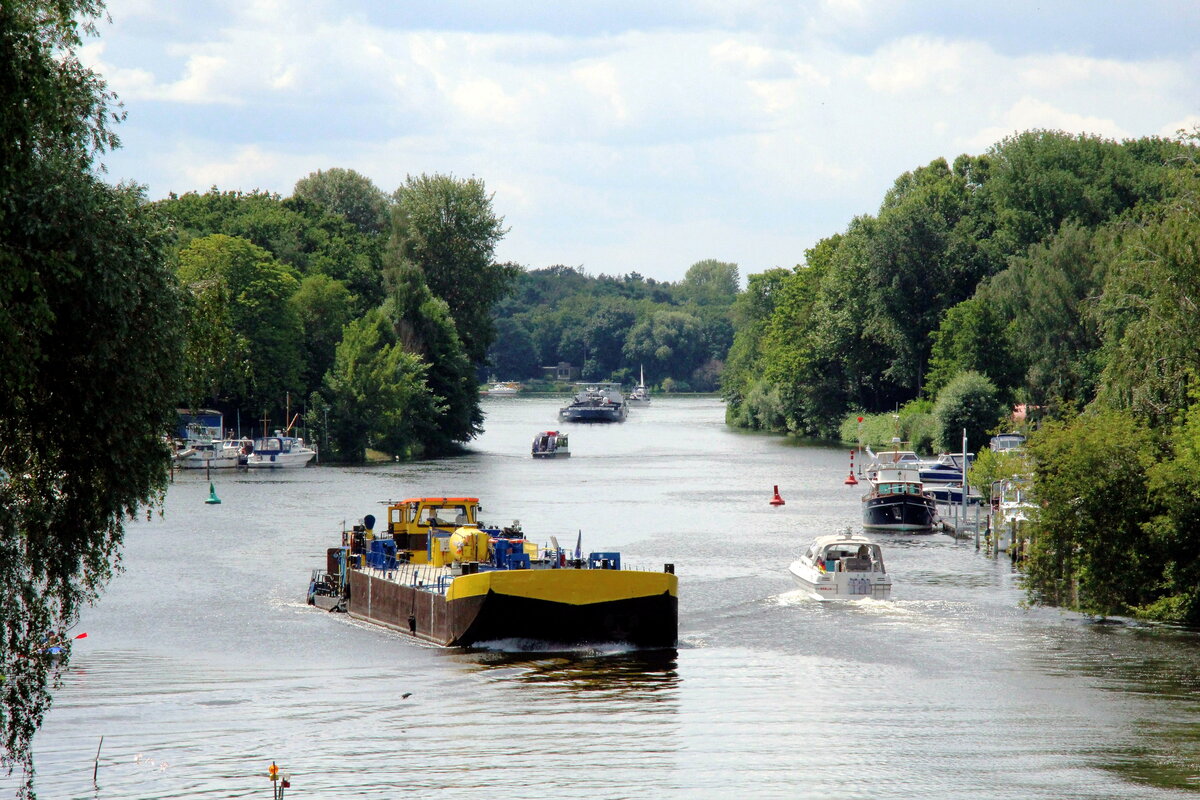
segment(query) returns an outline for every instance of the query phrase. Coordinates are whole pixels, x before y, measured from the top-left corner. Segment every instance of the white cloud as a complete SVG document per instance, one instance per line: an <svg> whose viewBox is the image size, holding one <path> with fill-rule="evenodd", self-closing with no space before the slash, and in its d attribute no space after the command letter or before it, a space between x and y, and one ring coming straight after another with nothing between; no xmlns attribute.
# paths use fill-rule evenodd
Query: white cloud
<svg viewBox="0 0 1200 800"><path fill-rule="evenodd" d="M1190 114L1174 122L1167 123L1158 130L1158 135L1167 138L1175 138L1182 130L1186 135L1200 131L1200 114Z"/></svg>
<svg viewBox="0 0 1200 800"><path fill-rule="evenodd" d="M981 151L1005 137L1017 132L1034 129L1062 130L1071 133L1090 133L1113 139L1122 139L1132 135L1111 118L1088 116L1061 109L1049 103L1030 97L1023 97L1004 112L1000 124L986 127L966 139L966 145L973 151Z"/></svg>
<svg viewBox="0 0 1200 800"><path fill-rule="evenodd" d="M885 94L921 92L953 92L961 86L965 77L985 66L992 60L990 51L984 46L969 42L950 42L940 39L921 37L911 37L890 44L865 59L864 77L867 85L874 91Z"/></svg>
<svg viewBox="0 0 1200 800"><path fill-rule="evenodd" d="M419 25L407 23L417 12L344 2L263 0L217 6L112 0L113 24L84 48L85 61L100 69L128 107L129 121L119 130L129 149L109 157L113 177L149 182L153 195L219 187L289 192L296 179L318 168L353 167L390 192L410 173L442 172L483 178L513 229L501 252L537 265L586 262L595 271L639 270L659 278L709 255L753 266L796 263L815 238L842 230L854 214L873 212L896 175L937 158L981 151L1013 132L1037 126L1118 137L1173 133L1197 125L1198 58L1135 60L1032 48L1022 39L1007 50L980 40L977 31L906 21L905 36L889 38L881 23L900 8L891 0L822 0L796 7L748 2L693 4L686 25L664 19L640 30L617 19L610 30L595 33L537 24L490 31L475 19L441 27L427 8Z"/></svg>

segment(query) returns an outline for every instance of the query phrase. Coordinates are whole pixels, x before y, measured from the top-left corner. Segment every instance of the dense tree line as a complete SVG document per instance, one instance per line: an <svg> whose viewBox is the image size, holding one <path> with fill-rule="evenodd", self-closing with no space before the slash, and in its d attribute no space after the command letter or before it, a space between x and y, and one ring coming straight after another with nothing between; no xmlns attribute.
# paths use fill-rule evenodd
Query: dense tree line
<svg viewBox="0 0 1200 800"><path fill-rule="evenodd" d="M505 380L540 377L542 367L565 362L580 368L584 380L636 380L643 367L649 383L669 391L715 391L733 335L732 308L739 289L738 265L709 259L693 264L679 283L661 282L632 273L621 276L588 276L580 268L561 266L525 271L518 275L513 293L498 303L495 310L498 336L490 351L491 364L497 376Z"/></svg>
<svg viewBox="0 0 1200 800"><path fill-rule="evenodd" d="M1049 131L1031 131L1004 139L981 156L961 156L951 165L940 159L896 179L875 216L864 216L812 248L798 267L750 276L748 290L734 303L737 331L722 383L731 424L829 437L857 435L856 415L897 412L906 436L934 447L955 448L963 427L979 448L1019 401L1046 424L1033 436L1035 486L1047 506L1027 573L1031 598L1102 614L1124 613L1200 622L1200 591L1197 587L1197 492L1182 476L1195 457L1196 376L1200 374L1200 240L1197 148L1188 136L1123 141Z"/></svg>
<svg viewBox="0 0 1200 800"><path fill-rule="evenodd" d="M178 277L186 291L187 364L183 401L189 406L214 406L252 431L259 419L274 420L277 428L292 424L298 408L330 459L361 460L369 447L403 458L442 453L471 439L482 429L476 378L496 333L490 308L510 290L518 268L494 262L494 248L506 232L481 181L440 175L411 177L389 196L356 171L336 168L313 173L298 182L289 198L261 192L210 192L173 195L154 206L175 225Z"/></svg>

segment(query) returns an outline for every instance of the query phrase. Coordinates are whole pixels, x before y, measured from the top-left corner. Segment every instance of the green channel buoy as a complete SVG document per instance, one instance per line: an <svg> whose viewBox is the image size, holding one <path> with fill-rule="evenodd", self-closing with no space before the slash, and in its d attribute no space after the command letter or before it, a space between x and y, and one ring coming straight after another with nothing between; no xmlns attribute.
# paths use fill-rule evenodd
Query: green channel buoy
<svg viewBox="0 0 1200 800"><path fill-rule="evenodd" d="M205 501L206 504L219 504L222 502L216 494L214 485L210 481L210 495Z"/></svg>

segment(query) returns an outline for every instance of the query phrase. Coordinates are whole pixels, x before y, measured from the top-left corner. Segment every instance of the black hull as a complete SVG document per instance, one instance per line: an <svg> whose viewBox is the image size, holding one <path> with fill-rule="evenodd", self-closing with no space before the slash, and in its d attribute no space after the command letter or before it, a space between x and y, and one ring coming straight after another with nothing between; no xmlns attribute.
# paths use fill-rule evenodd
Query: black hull
<svg viewBox="0 0 1200 800"><path fill-rule="evenodd" d="M567 645L621 643L643 648L675 648L677 641L677 598L669 594L582 605L577 605L490 593L484 596L452 601L451 605L465 604L472 609L465 612L474 619L466 630L453 644L467 646L481 642L514 639Z"/></svg>
<svg viewBox="0 0 1200 800"><path fill-rule="evenodd" d="M577 408L567 407L560 410L559 416L562 421L577 422L623 422L627 416L627 412L623 406L612 408Z"/></svg>
<svg viewBox="0 0 1200 800"><path fill-rule="evenodd" d="M354 570L350 574L350 595L347 609L350 616L369 621L445 646L467 646L485 641L528 640L567 645L623 643L642 648L671 648L677 645L677 597L669 592L591 603L574 604L493 592L449 600L442 594L400 584Z"/></svg>
<svg viewBox="0 0 1200 800"><path fill-rule="evenodd" d="M937 521L936 504L932 497L907 494L863 498L863 528L870 530L901 531L917 533L932 532Z"/></svg>

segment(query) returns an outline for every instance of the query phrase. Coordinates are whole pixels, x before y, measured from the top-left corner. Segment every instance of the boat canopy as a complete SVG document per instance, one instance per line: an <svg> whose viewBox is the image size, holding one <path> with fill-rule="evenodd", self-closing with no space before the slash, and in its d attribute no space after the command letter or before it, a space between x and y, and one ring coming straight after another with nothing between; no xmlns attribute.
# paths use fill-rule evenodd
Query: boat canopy
<svg viewBox="0 0 1200 800"><path fill-rule="evenodd" d="M812 564L823 564L826 570L832 572L837 562L859 558L859 554L865 546L867 556L867 564L854 564L853 571L872 571L886 572L880 546L863 536L855 534L847 535L843 534L818 537L814 540L802 558Z"/></svg>

